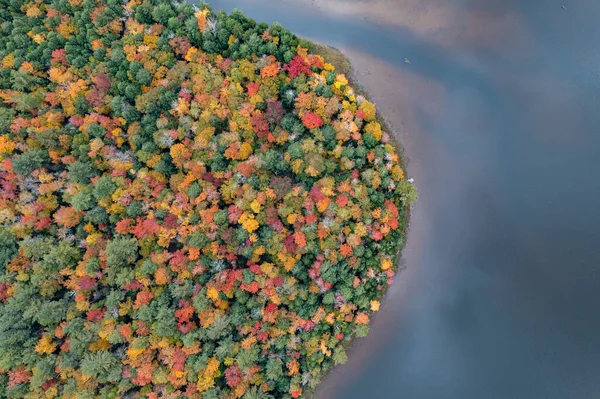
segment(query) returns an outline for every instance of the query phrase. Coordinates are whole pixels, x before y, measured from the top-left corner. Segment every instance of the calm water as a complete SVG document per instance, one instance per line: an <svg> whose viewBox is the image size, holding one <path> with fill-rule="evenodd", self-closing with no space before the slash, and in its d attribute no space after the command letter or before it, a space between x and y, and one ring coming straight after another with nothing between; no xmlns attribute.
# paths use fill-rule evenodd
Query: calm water
<svg viewBox="0 0 600 399"><path fill-rule="evenodd" d="M280 22L297 34L358 52L391 68L375 80L371 73L367 86L394 127L398 127L409 158L409 174L416 178L421 198L414 211L408 246L403 261L408 269L399 276L375 321L371 334L352 348L349 363L333 371L317 394L317 398L499 399L600 398L600 210L597 205L600 194L600 105L600 2L591 0L565 2L550 0L388 1L386 21L347 14L338 7L336 14L313 9L318 3L285 1L213 0L213 8L231 11L235 6L259 21Z"/></svg>

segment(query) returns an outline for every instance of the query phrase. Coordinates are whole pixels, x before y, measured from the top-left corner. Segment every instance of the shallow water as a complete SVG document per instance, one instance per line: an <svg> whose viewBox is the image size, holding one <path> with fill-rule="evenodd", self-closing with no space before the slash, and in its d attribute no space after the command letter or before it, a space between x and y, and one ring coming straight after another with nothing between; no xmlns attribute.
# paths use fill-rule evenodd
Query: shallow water
<svg viewBox="0 0 600 399"><path fill-rule="evenodd" d="M304 1L213 0L213 8L231 11L235 6L259 21L278 21L297 34L339 47L350 55L360 79L392 125L409 158L409 174L416 179L420 192L402 262L407 266L389 292L369 335L351 348L349 363L334 370L316 394L317 398L499 399L600 398L600 211L597 205L600 192L600 106L600 2L589 0L560 1L466 0L374 0L370 2L331 0Z"/></svg>

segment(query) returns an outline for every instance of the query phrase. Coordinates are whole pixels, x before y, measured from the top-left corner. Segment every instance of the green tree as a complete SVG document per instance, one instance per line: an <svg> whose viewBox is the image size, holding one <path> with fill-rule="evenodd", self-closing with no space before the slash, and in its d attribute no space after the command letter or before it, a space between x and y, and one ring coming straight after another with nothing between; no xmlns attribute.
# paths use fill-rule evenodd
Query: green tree
<svg viewBox="0 0 600 399"><path fill-rule="evenodd" d="M68 166L70 180L83 184L88 184L91 178L95 176L98 172L96 168L89 162L83 162L79 160Z"/></svg>
<svg viewBox="0 0 600 399"><path fill-rule="evenodd" d="M96 198L100 200L104 199L111 195L116 190L116 186L111 177L107 176L103 176L98 179L94 187L93 193Z"/></svg>
<svg viewBox="0 0 600 399"><path fill-rule="evenodd" d="M13 170L18 174L23 176L27 176L36 169L42 167L44 163L49 161L48 151L38 148L34 148L14 158L13 163Z"/></svg>
<svg viewBox="0 0 600 399"><path fill-rule="evenodd" d="M133 238L129 239L125 238L117 238L108 242L105 250L107 265L114 268L121 268L133 264L136 260L138 256L138 245L137 240Z"/></svg>
<svg viewBox="0 0 600 399"><path fill-rule="evenodd" d="M418 193L416 187L405 179L402 179L396 183L396 192L401 195L401 198L404 205L408 205L415 202L418 198Z"/></svg>
<svg viewBox="0 0 600 399"><path fill-rule="evenodd" d="M332 358L334 362L335 365L345 364L347 362L348 358L345 351L343 347L339 346L334 349Z"/></svg>
<svg viewBox="0 0 600 399"><path fill-rule="evenodd" d="M272 380L274 381L278 379L283 375L283 360L276 358L272 358L267 361L266 368L266 373L265 375L268 380Z"/></svg>
<svg viewBox="0 0 600 399"><path fill-rule="evenodd" d="M16 237L12 231L5 227L0 227L0 272L4 272L6 266L12 258L16 255L18 250Z"/></svg>
<svg viewBox="0 0 600 399"><path fill-rule="evenodd" d="M96 378L101 383L118 381L121 378L122 366L121 362L114 357L110 352L102 350L95 353L86 353L81 362L80 368L83 374Z"/></svg>
<svg viewBox="0 0 600 399"><path fill-rule="evenodd" d="M90 189L88 190L83 190L78 193L71 198L71 203L74 208L78 210L84 211L92 209L96 205L96 201L92 194L92 190Z"/></svg>

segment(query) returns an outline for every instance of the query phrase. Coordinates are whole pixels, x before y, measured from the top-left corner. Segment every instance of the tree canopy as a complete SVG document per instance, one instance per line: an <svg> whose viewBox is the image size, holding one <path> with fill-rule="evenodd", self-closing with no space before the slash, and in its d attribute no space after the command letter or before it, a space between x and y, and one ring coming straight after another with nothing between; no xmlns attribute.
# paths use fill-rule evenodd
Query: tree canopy
<svg viewBox="0 0 600 399"><path fill-rule="evenodd" d="M344 345L355 336L364 336L386 286L392 283L408 203L415 199L414 187L407 182L389 133L377 122L375 105L353 91L346 77L325 60L301 47L298 38L281 26L257 23L236 10L231 14L164 0L3 0L0 9L0 299L0 397L13 398L297 398L316 386L327 369L346 360Z"/></svg>

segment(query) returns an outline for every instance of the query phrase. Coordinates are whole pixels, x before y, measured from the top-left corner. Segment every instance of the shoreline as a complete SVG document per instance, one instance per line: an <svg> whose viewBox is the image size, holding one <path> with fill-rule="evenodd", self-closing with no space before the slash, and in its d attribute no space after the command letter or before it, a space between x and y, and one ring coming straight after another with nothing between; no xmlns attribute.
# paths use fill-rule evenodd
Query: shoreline
<svg viewBox="0 0 600 399"><path fill-rule="evenodd" d="M353 90L359 95L374 103L377 109L376 120L381 126L383 131L387 132L391 138L391 143L394 147L399 157L399 162L408 179L407 167L408 161L406 154L406 149L394 132L388 119L373 100L371 95L360 81L355 67L348 56L336 47L325 44L314 39L304 39L299 36L302 45L308 47L309 53L319 55L334 66L336 72L344 74ZM412 206L408 204L402 208L402 220L403 225L402 236L402 244L397 253L395 263L398 268L393 279L400 279L408 267L403 261L411 224ZM344 364L331 367L325 371L316 389L305 392L305 398L316 399L320 398L319 391L325 389L325 380L332 376L333 371L338 369ZM342 345L347 354L358 346L360 337L356 337ZM383 289L379 299L383 306L393 285L386 285ZM370 328L381 312L373 312L371 321Z"/></svg>

